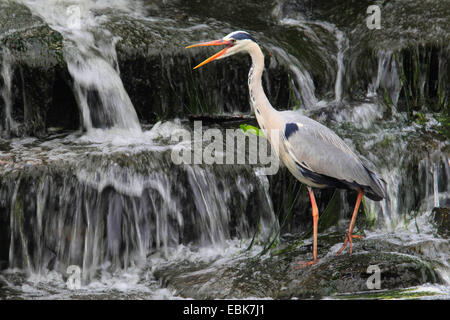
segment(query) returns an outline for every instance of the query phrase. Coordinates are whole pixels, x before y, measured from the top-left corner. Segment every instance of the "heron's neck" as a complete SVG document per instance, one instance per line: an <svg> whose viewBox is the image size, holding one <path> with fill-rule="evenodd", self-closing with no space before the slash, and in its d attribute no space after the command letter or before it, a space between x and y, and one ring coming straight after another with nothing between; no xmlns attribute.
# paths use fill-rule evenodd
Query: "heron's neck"
<svg viewBox="0 0 450 320"><path fill-rule="evenodd" d="M263 90L262 81L262 75L264 68L264 56L260 48L256 43L252 43L249 47L248 51L252 60L252 66L249 72L248 83L249 86L250 102L259 124L262 129L271 129L271 119L278 118L278 113L271 105Z"/></svg>

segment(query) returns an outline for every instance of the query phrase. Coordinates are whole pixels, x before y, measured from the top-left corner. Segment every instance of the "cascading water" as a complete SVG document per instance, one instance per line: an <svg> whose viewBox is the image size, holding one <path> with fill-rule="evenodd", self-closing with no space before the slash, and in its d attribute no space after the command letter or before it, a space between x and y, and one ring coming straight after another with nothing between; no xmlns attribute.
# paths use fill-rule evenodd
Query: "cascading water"
<svg viewBox="0 0 450 320"><path fill-rule="evenodd" d="M303 105L308 109L312 109L315 108L318 102L314 90L315 92L314 84L308 72L303 71L301 65L297 59L280 48L279 47L271 46L269 49L276 53L278 58L285 64L289 66L290 70L294 75L299 87L294 89L297 96L301 97Z"/></svg>
<svg viewBox="0 0 450 320"><path fill-rule="evenodd" d="M85 129L89 132L96 128L111 128L136 135L142 133L136 113L128 95L123 86L118 68L115 44L118 39L101 25L107 21L106 15L97 15L97 11L108 9L128 11L132 11L136 6L134 1L116 1L112 3L104 1L84 1L80 2L52 0L44 1L31 1L23 0L22 3L29 7L32 13L41 17L50 27L59 32L64 38L64 54L69 71L73 79L73 87L81 113Z"/></svg>
<svg viewBox="0 0 450 320"><path fill-rule="evenodd" d="M289 10L285 12L281 9L283 3L281 0L276 7L273 13L272 13L281 25L292 26L296 27L303 31L306 36L322 50L324 55L333 59L336 65L336 75L334 89L334 102L340 103L342 99L343 87L343 74L345 70L344 59L344 54L348 47L348 40L345 35L345 33L329 22L307 19L302 13ZM318 27L326 31L335 37L336 53L334 57L322 47L320 36L317 31L312 28L314 27ZM302 77L298 77L299 86L309 85L307 86L313 90L309 90L305 93L308 102L314 102L314 104L305 104L306 108L310 109L316 106L318 100L309 97L314 96L314 86L309 76L307 79L310 81L305 81L305 76ZM327 101L321 101L319 105L326 105ZM306 73L308 74L306 70L294 72L297 73ZM298 61L294 63L290 61L290 63L298 66L300 65Z"/></svg>
<svg viewBox="0 0 450 320"><path fill-rule="evenodd" d="M399 98L401 86L397 63L394 59L393 52L391 51L380 51L378 54L378 70L377 75L372 84L369 84L367 95L369 97L376 96L379 89L383 90L387 90L391 101L396 106Z"/></svg>
<svg viewBox="0 0 450 320"><path fill-rule="evenodd" d="M337 44L338 50L337 59L338 69L336 78L335 91L335 101L337 102L341 102L342 98L342 83L344 68L345 68L343 60L344 60L344 54L346 45L348 45L347 40L345 37L344 33L336 29Z"/></svg>
<svg viewBox="0 0 450 320"><path fill-rule="evenodd" d="M0 123L0 136L8 136L13 133L17 130L17 125L11 115L12 109L12 62L13 64L12 58L9 52L5 48L1 54L2 59L0 75L3 81L3 85L1 88L0 92L2 100L2 108L0 113L2 116L2 120Z"/></svg>
<svg viewBox="0 0 450 320"><path fill-rule="evenodd" d="M291 19L284 18L280 20L280 24L289 25L300 26L308 31L308 34L313 40L318 41L318 36L312 29L306 26L311 25L318 26L326 30L332 34L336 37L336 41L337 53L335 57L337 68L336 78L334 87L335 91L335 102L340 103L342 99L342 91L343 73L345 68L344 63L344 54L348 46L348 39L346 38L344 33L335 26L329 23L319 21L315 21ZM304 81L300 81L300 83L304 83ZM314 91L311 93L314 94Z"/></svg>
<svg viewBox="0 0 450 320"><path fill-rule="evenodd" d="M350 137L345 141L354 147L365 159L387 182L388 197L385 201L377 202L366 199L365 203L369 215L373 218L378 217L374 232L369 237L382 238L393 231L404 235L406 242L421 243L425 246L433 232L431 225L433 219L432 210L444 201L448 201L450 188L449 175L445 170L448 166L449 159L447 153L440 151L446 143L434 142L439 146L432 146L420 141L425 138L417 137L417 125L398 125L398 123L406 124L404 116L396 111L403 83L398 57L392 50L378 50L378 71L368 83L366 101L357 103L343 109L337 108L330 118L339 123L346 123L355 129L350 130L337 126L333 127L343 137ZM331 23L306 19L304 15L290 11L284 13L281 9L283 2L280 2L275 15L280 24L297 27L302 30L312 39L317 41L317 36L310 26L319 26L335 36L337 51L335 56L336 68L336 79L334 89L334 102L342 103L345 66L344 61L346 52L352 50L344 32ZM450 269L450 262L447 253L438 258L440 277L448 284ZM379 123L387 109L384 103L372 99L379 94L387 96L394 119L383 124ZM425 72L416 75L419 86L420 96L424 97ZM438 252L448 251L448 240L438 240ZM318 105L323 106L336 105L332 102L320 101ZM421 153L413 148L421 143L423 144ZM354 142L360 139L366 142L362 145ZM388 146L388 155L381 152ZM404 188L410 188L408 193ZM363 131L357 133L352 130ZM392 239L393 243L399 239Z"/></svg>
<svg viewBox="0 0 450 320"><path fill-rule="evenodd" d="M154 9L163 18L150 16L139 1L23 1L25 5L64 37L64 54L87 134L60 132L44 139L30 138L0 140L0 270L0 297L55 298L104 296L108 298L239 297L283 297L283 291L293 285L302 288L322 287L331 278L330 288L339 287L338 279L359 268L365 277L368 263L382 266L383 286L392 274L406 282L394 288L432 283L431 288L448 299L450 277L449 242L444 233L436 233L433 208L449 202L450 165L445 141L437 139L434 127L422 128L406 121L404 114L380 102L381 93L386 93L395 108L400 100L402 63L390 49L379 50L374 54L377 65L365 82L363 100L351 101L347 95L351 65L348 60L356 46L350 42L350 34L339 29L331 22L307 19L302 14L287 17L278 12L275 17L280 28L291 28L314 44L313 55L323 61L324 80L318 82L310 63L301 59L275 35L268 35L266 46L275 59L293 78L293 91L309 115L325 121L363 158L366 164L386 179L389 198L380 202L366 200L357 221L369 221L372 225L357 225L358 232L364 231L366 239L355 242L353 257L334 257L343 239L352 205L351 192L342 192L336 197L341 206L325 210L326 193L318 192L321 220L325 225L330 213L341 220L319 232L319 247L322 264L308 272L294 272L291 263L300 259L309 259L311 238L301 233L310 229L308 224L296 225L292 220L311 221L306 191L282 172L273 177L261 176L258 167L247 165L174 165L169 155L176 148L170 138L182 129L192 133L191 126L177 120L158 122L149 130L142 130L121 78L115 46L120 41L109 24L112 15L137 17L134 26L147 27L160 37L182 32L182 41L175 41L177 47L192 32L198 32L198 38L213 39L234 29L230 22L192 17L200 25L183 24L172 10ZM2 97L5 104L12 99L11 59L2 51ZM79 266L82 278L82 288L74 293L66 287L67 268L71 265ZM184 91L184 84L177 84L170 71L178 67L177 52L165 59L168 85ZM342 292L356 281L358 274L352 273ZM335 293L327 287L318 297ZM167 112L172 106L167 102L163 109ZM15 127L10 116L9 131ZM318 283L310 278L317 272ZM384 118L388 109L393 118ZM317 83L328 83L324 90ZM239 70L231 69L234 78ZM197 73L188 80L196 81Z"/></svg>
<svg viewBox="0 0 450 320"><path fill-rule="evenodd" d="M153 252L159 252L168 256L171 250L182 244L193 243L197 245L216 247L219 253L224 243L231 238L248 238L252 236L258 221L268 230L261 230L262 237L276 229L277 224L263 183L251 168L185 166L174 166L170 158L171 145L160 143L182 128L179 124L168 122L145 132L145 139L137 138L131 143L129 139L122 144L107 142L92 145L84 139L73 135L41 143L34 139L23 141L28 145L35 145L31 151L19 140L11 145L16 165L28 167L30 171L17 181L4 181L0 202L9 209L11 234L9 252L9 266L24 269L30 274L45 276L51 270L59 270L62 274L69 265L80 265L83 284L89 284L101 270L129 269L134 266L142 268L145 264L147 255ZM60 163L55 172L35 170L31 167L48 162ZM3 166L5 177L17 170L17 166ZM254 212L250 214L248 206L249 202L262 204L262 208L249 209ZM24 225L23 216L34 217ZM37 231L32 235L26 233L28 227Z"/></svg>

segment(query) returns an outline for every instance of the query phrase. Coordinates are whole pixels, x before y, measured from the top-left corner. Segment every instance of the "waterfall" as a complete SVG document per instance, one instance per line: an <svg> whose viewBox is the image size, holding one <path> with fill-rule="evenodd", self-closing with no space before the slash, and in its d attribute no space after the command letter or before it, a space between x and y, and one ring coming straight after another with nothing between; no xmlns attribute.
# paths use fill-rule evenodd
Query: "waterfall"
<svg viewBox="0 0 450 320"><path fill-rule="evenodd" d="M78 2L67 0L50 0L40 1L18 0L30 8L31 12L39 16L52 28L60 33L64 39L64 55L71 75L73 79L73 87L82 116L84 128L89 132L96 128L113 130L135 135L141 134L141 128L134 108L121 80L119 71L115 45L118 39L110 34L102 25L107 22L106 16L97 14L103 9L112 7L116 10L128 11L136 6L134 1L118 1L113 3L89 0Z"/></svg>
<svg viewBox="0 0 450 320"><path fill-rule="evenodd" d="M345 69L344 60L344 56L345 52L348 48L348 40L346 37L344 32L340 30L334 25L328 22L308 20L303 16L299 14L294 18L278 17L279 22L283 25L289 25L298 27L305 31L305 34L312 39L312 40L320 45L320 37L312 30L310 26L318 26L326 30L330 33L333 34L336 40L335 43L337 50L334 59L336 63L336 77L334 89L335 98L335 102L339 103L342 101L343 85L343 77ZM307 101L313 104L307 105L307 108L317 104L317 99L313 98L314 94L314 85L304 80L311 80L301 74L297 77L301 86L306 84L308 89L306 91ZM298 60L296 65L299 65ZM298 74L299 70L295 73ZM306 90L302 90L303 93Z"/></svg>
<svg viewBox="0 0 450 320"><path fill-rule="evenodd" d="M2 60L0 75L3 81L3 85L0 90L0 94L3 104L3 112L0 108L0 115L2 115L2 118L0 122L0 136L10 136L11 133L16 133L18 127L11 114L12 110L12 67L13 63L12 58L10 54L7 49L3 49Z"/></svg>
<svg viewBox="0 0 450 320"><path fill-rule="evenodd" d="M415 130L411 127L406 127L401 131L384 127L382 132L371 134L364 146L364 150L359 150L366 159L366 163L371 162L386 182L388 198L379 202L367 200L371 212L378 217L378 227L382 230L392 231L412 228L413 231L417 231L414 222L419 216L422 222L420 225L426 226L430 224L429 220L432 209L439 206L440 200L448 198L450 189L450 179L449 172L444 169L448 166L448 156L437 149L433 151L431 155L422 150L411 153L410 149L417 144L417 139L410 134ZM396 141L388 145L390 152L382 157L372 148L376 149L376 145L388 141ZM429 227L425 227L427 231Z"/></svg>
<svg viewBox="0 0 450 320"><path fill-rule="evenodd" d="M389 97L392 102L394 106L396 106L400 95L401 84L400 79L399 70L392 51L386 50L380 50L377 55L378 55L378 66L376 78L374 78L371 84L369 84L367 92L367 97L371 97L376 96L379 89L383 90L387 90Z"/></svg>
<svg viewBox="0 0 450 320"><path fill-rule="evenodd" d="M342 99L342 82L343 74L345 69L344 62L344 53L348 45L348 42L343 32L336 28L335 30L336 38L337 39L336 43L338 50L337 56L336 58L338 67L337 72L335 86L335 101L339 103Z"/></svg>
<svg viewBox="0 0 450 320"><path fill-rule="evenodd" d="M29 160L35 157L46 162L50 160L61 164L56 171L34 170L33 166L28 167L30 171L17 180L13 178L11 169L5 171L0 189L0 203L10 217L9 266L25 269L30 274L44 274L53 269L62 272L70 265L80 266L85 284L90 282L100 270L117 270L138 266L142 267L150 253L158 252L163 256L168 256L170 250L180 245L193 244L201 246L221 246L232 238L247 239L253 236L259 222L262 228L258 237L264 238L277 230L278 223L273 211L266 180L258 175L250 166L226 166L174 165L170 156L172 145L158 146L155 142L170 138L172 133L182 128L179 123L167 122L145 132L145 137L130 144L130 139L111 147L111 143L89 145L84 137L78 138L72 135L42 143L36 140L18 141L12 145L11 153ZM30 144L36 145L32 151L27 148ZM90 150L87 155L83 151L88 145ZM37 232L27 233L29 227ZM38 154L33 153L38 149L43 150ZM250 207L251 202L259 205Z"/></svg>
<svg viewBox="0 0 450 320"><path fill-rule="evenodd" d="M345 52L348 48L348 40L346 37L344 32L340 30L334 25L330 23L321 21L310 21L308 23L320 26L335 36L336 40L335 45L336 43L337 52L335 56L336 63L337 67L335 84L334 88L335 98L335 102L339 103L342 101L343 85L343 76L345 69L344 60L344 56Z"/></svg>
<svg viewBox="0 0 450 320"><path fill-rule="evenodd" d="M301 65L297 58L289 54L282 49L274 46L270 46L270 50L276 52L277 56L284 64L289 66L290 71L292 72L299 87L297 93L296 91L297 96L301 97L303 104L306 109L314 109L318 101L315 95L315 90L314 83L310 75L307 71L300 67Z"/></svg>
<svg viewBox="0 0 450 320"><path fill-rule="evenodd" d="M356 14L351 7L336 13L336 3L284 0L254 4L259 24L242 24L268 52L264 83L270 100L278 110L301 102L304 114L324 124L337 133L367 166L387 182L387 197L380 202L364 198L354 232L365 236L353 242L353 255L334 256L344 240L356 196L355 191L314 188L319 209L319 263L303 270L295 269L295 261L311 259L312 236L311 205L306 188L283 165L274 176L265 176L259 164L175 164L172 151L212 152L228 155L227 145L217 137L226 137L227 130L255 120L248 113L247 58L241 55L209 64L207 69L190 70L208 51L185 51L183 46L195 41L216 39L237 28L246 14L234 11L233 2L213 3L203 11L197 9L206 2L118 0L17 0L0 3L18 5L8 9L28 17L31 10L38 23L1 30L0 74L0 298L73 298L79 297L134 298L162 297L177 298L265 298L320 297L337 294L361 296L366 288L367 266L380 265L384 290L443 285L446 298L450 297L449 248L447 219L450 194L450 163L446 136L441 131L441 109L435 113L418 103L447 102L447 51L414 47L405 53L395 46L378 46L358 40L358 32L369 38L386 30L368 30L365 25L346 20L365 16L365 9ZM26 87L34 94L32 82L14 78L18 74L43 74L45 89L37 92L33 106L48 130L40 137L12 137L23 133L20 108ZM55 45L35 42L49 34L47 24L63 36L63 48L56 46L50 52L62 50L64 59L50 69L29 67L21 54L31 42L31 60L36 45ZM84 133L46 117L52 111L65 112L67 86L57 82L67 78L67 70L71 78L71 110L78 104ZM214 144L202 133L200 142L189 138L175 145L173 137L198 137L191 123L201 113L205 129L215 129ZM74 291L66 287L69 267L80 269L82 289ZM389 107L403 104L404 94L417 98L411 105L422 117ZM232 150L234 159L251 157L257 153L247 143ZM414 85L403 93L411 75ZM314 295L303 293L308 290L323 290Z"/></svg>

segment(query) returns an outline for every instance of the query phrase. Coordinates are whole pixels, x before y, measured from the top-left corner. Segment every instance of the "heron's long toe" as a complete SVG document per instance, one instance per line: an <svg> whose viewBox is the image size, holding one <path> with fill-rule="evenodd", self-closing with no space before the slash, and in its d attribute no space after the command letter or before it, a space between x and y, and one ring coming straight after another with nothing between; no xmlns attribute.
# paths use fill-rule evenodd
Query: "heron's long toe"
<svg viewBox="0 0 450 320"><path fill-rule="evenodd" d="M319 259L313 259L315 260L307 261L300 261L296 262L296 266L293 268L297 269L304 268L315 264L319 262Z"/></svg>
<svg viewBox="0 0 450 320"><path fill-rule="evenodd" d="M347 233L346 237L342 246L338 253L335 255L337 256L341 254L346 247L348 242L349 244L349 255L353 254L352 253L352 240L353 238L357 239L361 239L364 237L360 235L355 235Z"/></svg>

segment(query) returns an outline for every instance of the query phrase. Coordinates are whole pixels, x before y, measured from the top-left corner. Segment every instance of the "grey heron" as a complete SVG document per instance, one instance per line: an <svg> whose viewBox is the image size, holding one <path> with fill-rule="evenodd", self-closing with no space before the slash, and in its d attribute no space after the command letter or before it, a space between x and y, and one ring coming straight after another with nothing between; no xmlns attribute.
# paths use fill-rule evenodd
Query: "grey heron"
<svg viewBox="0 0 450 320"><path fill-rule="evenodd" d="M301 267L317 263L317 239L319 212L312 188L323 188L330 187L356 190L358 195L344 243L336 255L340 255L349 243L349 254L352 254L352 239L363 237L353 234L356 218L361 201L364 195L373 200L379 201L386 197L386 189L385 182L365 166L359 158L344 142L340 137L327 127L295 111L278 111L273 108L264 92L261 79L264 68L264 56L259 46L251 35L244 31L235 31L218 40L190 45L185 48L190 48L206 46L224 46L226 47L195 67L195 69L217 59L221 59L243 51L250 54L252 62L248 77L249 92L251 105L259 125L282 161L295 178L306 185L309 193L312 208L313 224L313 260L308 262L300 262Z"/></svg>

